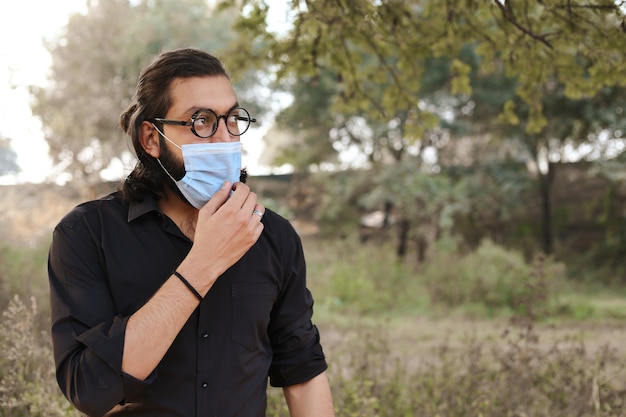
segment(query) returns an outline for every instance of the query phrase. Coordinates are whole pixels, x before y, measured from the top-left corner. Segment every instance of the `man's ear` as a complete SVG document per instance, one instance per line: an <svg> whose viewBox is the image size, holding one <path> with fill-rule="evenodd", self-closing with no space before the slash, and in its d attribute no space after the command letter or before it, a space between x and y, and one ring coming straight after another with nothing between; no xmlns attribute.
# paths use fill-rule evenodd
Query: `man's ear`
<svg viewBox="0 0 626 417"><path fill-rule="evenodd" d="M147 153L155 158L160 158L160 146L159 133L156 129L153 124L145 120L140 127L139 136L139 140L141 145L146 152Z"/></svg>

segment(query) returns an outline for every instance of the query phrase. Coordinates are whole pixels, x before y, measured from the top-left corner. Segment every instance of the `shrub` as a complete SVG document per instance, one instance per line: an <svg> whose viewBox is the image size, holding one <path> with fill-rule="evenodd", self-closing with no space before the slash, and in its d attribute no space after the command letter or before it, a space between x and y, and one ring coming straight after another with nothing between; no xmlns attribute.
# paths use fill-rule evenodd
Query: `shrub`
<svg viewBox="0 0 626 417"><path fill-rule="evenodd" d="M309 277L317 302L335 308L339 308L351 313L378 313L415 311L420 305L426 303L419 279L414 269L397 260L392 247L388 244L374 245L363 245L354 238L332 240L307 241L307 253L309 269Z"/></svg>
<svg viewBox="0 0 626 417"><path fill-rule="evenodd" d="M547 308L553 295L551 290L564 280L565 268L542 257L537 259L534 265L529 265L521 254L501 247L488 240L484 240L476 251L463 256L453 252L445 252L437 255L424 269L423 278L432 302L452 306L458 306L466 304L476 304L484 306L488 311L503 310L527 312L533 302L535 308Z"/></svg>
<svg viewBox="0 0 626 417"><path fill-rule="evenodd" d="M31 303L30 307L24 304L19 297L15 296L10 302L3 314L0 324L0 350L2 354L0 358L0 417L48 417L79 416L77 412L73 411L70 405L61 395L56 383L53 359L49 335L37 329L36 320L38 311L35 299L31 297Z"/></svg>

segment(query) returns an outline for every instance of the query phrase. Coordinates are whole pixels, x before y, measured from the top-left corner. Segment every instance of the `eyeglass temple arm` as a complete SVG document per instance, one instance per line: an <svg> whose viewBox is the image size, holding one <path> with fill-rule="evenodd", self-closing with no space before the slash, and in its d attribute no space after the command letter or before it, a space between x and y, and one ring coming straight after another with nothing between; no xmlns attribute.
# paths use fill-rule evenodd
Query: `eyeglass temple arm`
<svg viewBox="0 0 626 417"><path fill-rule="evenodd" d="M189 126L193 123L189 121L183 121L167 119L159 118L154 118L153 120L161 123L175 125L185 126Z"/></svg>

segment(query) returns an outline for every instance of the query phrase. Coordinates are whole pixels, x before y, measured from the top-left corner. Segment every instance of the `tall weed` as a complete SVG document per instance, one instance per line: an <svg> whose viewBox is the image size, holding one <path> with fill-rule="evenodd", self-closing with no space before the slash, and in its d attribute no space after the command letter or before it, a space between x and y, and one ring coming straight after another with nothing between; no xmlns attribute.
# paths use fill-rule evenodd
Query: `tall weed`
<svg viewBox="0 0 626 417"><path fill-rule="evenodd" d="M472 416L493 417L512 416L557 417L575 416L582 417L617 417L626 415L626 360L613 349L605 346L590 352L582 341L571 335L551 343L542 342L532 326L512 324L499 340L488 343L470 336L457 346L443 342L435 347L428 357L416 362L409 357L398 357L392 348L384 328L367 329L362 328L350 333L341 350L335 351L329 372L337 417L399 417L422 416L459 417ZM289 417L287 410L278 390L271 392L267 415L273 417Z"/></svg>
<svg viewBox="0 0 626 417"><path fill-rule="evenodd" d="M10 302L7 308L3 313L0 325L0 390L0 417L66 417L79 415L61 395L56 383L53 359L50 343L50 338L47 333L39 330L36 321L38 311L35 299L31 298L30 306L25 305L19 297L15 296Z"/></svg>

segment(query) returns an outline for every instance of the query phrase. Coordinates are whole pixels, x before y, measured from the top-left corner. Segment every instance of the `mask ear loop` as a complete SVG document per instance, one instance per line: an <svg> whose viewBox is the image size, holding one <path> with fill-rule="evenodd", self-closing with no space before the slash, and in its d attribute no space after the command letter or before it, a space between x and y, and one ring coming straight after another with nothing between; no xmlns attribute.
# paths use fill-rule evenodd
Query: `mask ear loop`
<svg viewBox="0 0 626 417"><path fill-rule="evenodd" d="M153 126L159 133L161 135L168 141L175 146L181 150L182 150L182 147L177 144L168 138L153 122L152 124Z"/></svg>
<svg viewBox="0 0 626 417"><path fill-rule="evenodd" d="M175 183L177 183L177 182L165 168L161 162L159 158L156 158L156 159L158 163L161 167L163 170L171 180Z"/></svg>
<svg viewBox="0 0 626 417"><path fill-rule="evenodd" d="M159 132L159 134L163 136L164 138L175 146L182 150L182 148L167 137L154 123L152 123L153 127ZM163 170L174 183L178 183L177 182L168 171L164 166L160 160L160 158L156 158L157 161Z"/></svg>

